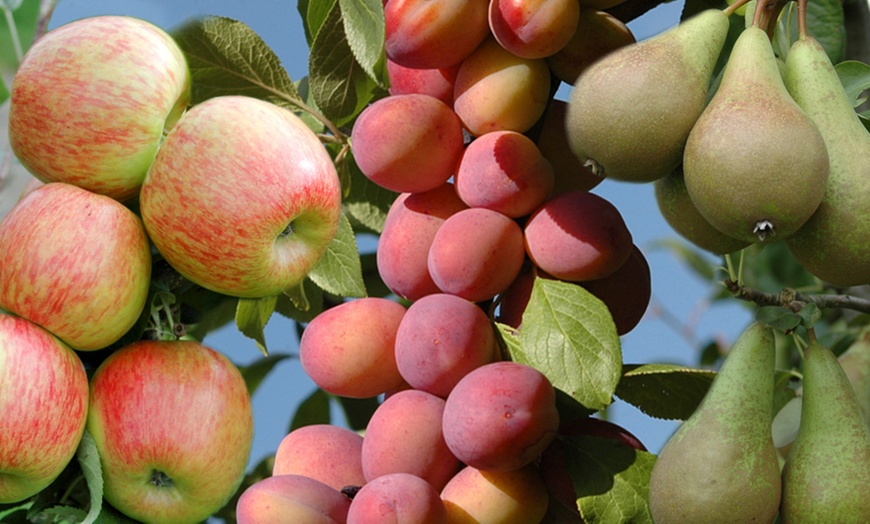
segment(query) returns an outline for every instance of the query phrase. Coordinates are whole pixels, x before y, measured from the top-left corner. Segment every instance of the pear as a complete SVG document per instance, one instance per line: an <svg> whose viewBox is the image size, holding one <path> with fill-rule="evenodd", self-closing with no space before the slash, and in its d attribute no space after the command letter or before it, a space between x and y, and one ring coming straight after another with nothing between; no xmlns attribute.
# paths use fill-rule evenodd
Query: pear
<svg viewBox="0 0 870 524"><path fill-rule="evenodd" d="M691 417L685 421L663 447L652 470L649 489L650 513L657 524L680 523L701 523L774 522L780 501L781 486L779 461L772 437L775 354L775 337L770 329L757 322L750 325L735 342L703 400Z"/></svg>
<svg viewBox="0 0 870 524"><path fill-rule="evenodd" d="M833 66L825 51L813 37L803 34L793 43L786 59L786 86L797 103L812 119L821 133L826 145L830 161L830 173L825 195L817 210L803 226L786 241L791 253L807 270L820 279L839 286L861 285L870 283L870 167L870 135L857 116Z"/></svg>
<svg viewBox="0 0 870 524"><path fill-rule="evenodd" d="M686 139L694 123L705 107L710 80L729 28L728 16L722 10L710 9L697 14L674 27L649 39L613 51L588 67L577 79L570 94L566 122L567 133L573 152L595 172L611 179L636 182L650 182L666 175L680 164Z"/></svg>
<svg viewBox="0 0 870 524"><path fill-rule="evenodd" d="M730 236L749 242L786 239L807 221L822 201L829 173L828 156L824 140L813 122L795 102L785 88L770 41L764 30L751 25L742 31L734 44L718 89L689 135L684 154L684 176L688 192L699 211L713 226Z"/></svg>
<svg viewBox="0 0 870 524"><path fill-rule="evenodd" d="M801 418L797 436L786 459L782 474L783 493L780 517L783 523L842 524L866 524L870 515L870 431L864 421L854 391L837 359L829 349L813 340L804 352Z"/></svg>
<svg viewBox="0 0 870 524"><path fill-rule="evenodd" d="M678 167L676 170L654 182L654 193L660 213L669 225L682 237L701 249L719 255L729 254L741 250L751 243L730 237L715 228L700 214L689 196L685 185L682 167Z"/></svg>
<svg viewBox="0 0 870 524"><path fill-rule="evenodd" d="M854 390L866 424L870 428L870 331L851 344L838 358L840 364Z"/></svg>

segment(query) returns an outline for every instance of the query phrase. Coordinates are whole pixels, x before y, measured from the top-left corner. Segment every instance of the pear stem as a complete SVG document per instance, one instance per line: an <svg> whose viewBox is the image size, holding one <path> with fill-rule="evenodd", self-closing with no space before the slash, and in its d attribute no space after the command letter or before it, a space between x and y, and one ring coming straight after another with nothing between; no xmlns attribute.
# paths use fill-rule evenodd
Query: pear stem
<svg viewBox="0 0 870 524"><path fill-rule="evenodd" d="M807 5L807 0L797 0L798 12L797 17L798 21L799 37L802 38L806 38L808 34L807 31L807 23L806 19Z"/></svg>
<svg viewBox="0 0 870 524"><path fill-rule="evenodd" d="M751 0L738 0L731 4L722 11L728 16L732 15L735 11L741 7L749 2Z"/></svg>

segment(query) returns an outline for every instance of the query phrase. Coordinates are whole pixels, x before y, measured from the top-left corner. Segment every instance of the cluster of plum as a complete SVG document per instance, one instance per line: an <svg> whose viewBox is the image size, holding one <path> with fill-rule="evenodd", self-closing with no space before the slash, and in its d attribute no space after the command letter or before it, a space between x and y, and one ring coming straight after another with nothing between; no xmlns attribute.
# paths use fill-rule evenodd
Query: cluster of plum
<svg viewBox="0 0 870 524"><path fill-rule="evenodd" d="M426 3L391 0L385 4L390 95L369 105L354 122L351 137L354 159L361 172L373 182L398 194L389 210L377 246L377 268L384 283L398 299L374 297L354 299L325 310L306 325L300 341L300 361L306 373L323 391L346 398L384 397L362 435L333 425L304 426L289 433L277 450L272 476L246 489L237 506L239 521L264 513L265 500L281 500L284 515L328 515L340 522L455 522L541 522L555 493L576 514L576 499L555 436L567 430L596 434L589 420L560 420L554 387L542 372L512 360L501 344L493 320L518 329L537 276L580 284L609 307L618 333L627 333L638 323L650 300L650 269L617 208L589 190L602 180L583 167L569 149L564 124L566 103L552 99L551 81L572 82L593 53L609 52L584 40L597 32L579 27L579 5L575 0L548 3L563 6L566 11L537 10L536 3L487 1ZM547 16L536 43L518 41L513 8ZM609 27L623 39L601 39L616 47L634 41L620 21L591 8L584 13L588 27ZM642 450L642 443L611 426L603 432ZM554 27L565 27L562 41L552 35Z"/></svg>

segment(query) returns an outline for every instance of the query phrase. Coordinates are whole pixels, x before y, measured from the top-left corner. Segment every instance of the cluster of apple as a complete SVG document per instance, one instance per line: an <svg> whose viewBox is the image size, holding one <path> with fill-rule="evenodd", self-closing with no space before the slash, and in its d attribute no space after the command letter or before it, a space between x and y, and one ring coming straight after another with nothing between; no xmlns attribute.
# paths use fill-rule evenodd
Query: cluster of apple
<svg viewBox="0 0 870 524"><path fill-rule="evenodd" d="M273 296L298 285L325 251L338 229L341 195L335 164L315 134L291 111L244 95L216 97L189 108L191 80L185 57L171 36L150 23L120 15L81 19L48 32L30 48L13 79L9 116L9 140L16 157L37 179L0 223L0 456L0 503L22 502L43 490L68 466L87 429L99 455L105 500L125 515L147 522L200 522L222 507L238 489L246 470L253 430L250 396L240 370L223 355L194 340L177 340L179 334L155 334L156 340L136 340L144 329L139 321L151 317L152 264L160 259L192 282L214 292L236 297ZM85 370L83 352L97 356L91 369Z"/></svg>

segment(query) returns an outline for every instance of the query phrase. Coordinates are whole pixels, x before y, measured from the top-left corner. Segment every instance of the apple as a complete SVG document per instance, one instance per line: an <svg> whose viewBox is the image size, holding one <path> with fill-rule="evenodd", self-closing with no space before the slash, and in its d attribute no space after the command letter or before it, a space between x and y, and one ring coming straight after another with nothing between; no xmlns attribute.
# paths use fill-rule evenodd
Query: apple
<svg viewBox="0 0 870 524"><path fill-rule="evenodd" d="M78 351L102 349L116 342L134 325L145 307L151 277L151 247L141 220L131 211L115 200L66 183L54 182L37 187L18 201L0 223L0 308L38 324Z"/></svg>
<svg viewBox="0 0 870 524"><path fill-rule="evenodd" d="M76 354L60 340L30 321L8 314L0 314L0 436L0 504L19 502L38 493L56 479L73 457L84 431L88 404L88 380L82 363Z"/></svg>
<svg viewBox="0 0 870 524"><path fill-rule="evenodd" d="M145 21L125 16L97 16L74 21L50 31L34 43L25 56L12 81L9 115L9 138L12 149L23 165L35 176L45 181L63 181L124 201L134 198L156 153L165 130L170 128L189 104L191 80L185 57L173 39L161 29Z"/></svg>
<svg viewBox="0 0 870 524"><path fill-rule="evenodd" d="M166 341L144 340L128 345L111 354L96 370L91 380L87 429L93 435L102 468L105 500L128 517L151 523L173 523L200 522L225 505L243 480L253 438L252 406L244 379L236 366L224 355L195 341Z"/></svg>
<svg viewBox="0 0 870 524"><path fill-rule="evenodd" d="M143 183L140 199L142 217L150 237L166 261L188 279L210 290L232 296L253 298L277 295L298 285L319 260L336 234L341 210L341 190L336 170L330 156L315 134L291 111L268 102L244 96L224 96L210 99L195 106L182 117L164 141Z"/></svg>

